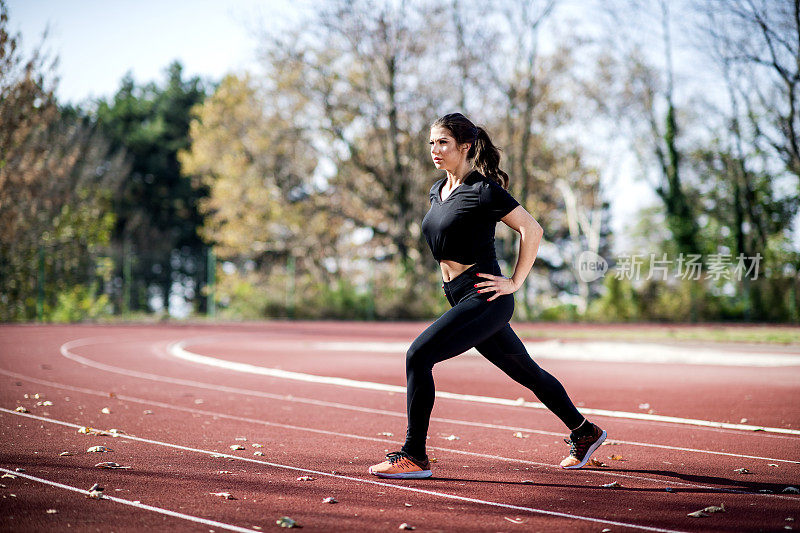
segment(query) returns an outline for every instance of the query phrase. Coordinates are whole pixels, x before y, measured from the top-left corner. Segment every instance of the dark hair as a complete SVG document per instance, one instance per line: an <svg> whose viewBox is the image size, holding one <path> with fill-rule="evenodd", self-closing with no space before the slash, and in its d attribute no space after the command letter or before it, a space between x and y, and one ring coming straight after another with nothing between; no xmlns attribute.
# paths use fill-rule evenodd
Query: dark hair
<svg viewBox="0 0 800 533"><path fill-rule="evenodd" d="M474 159L475 166L483 175L492 179L504 188L508 188L509 180L508 175L499 168L500 150L492 142L486 130L480 126L476 126L461 113L451 113L441 117L434 122L431 127L443 127L450 131L458 144L471 143L470 149L467 154L468 159Z"/></svg>

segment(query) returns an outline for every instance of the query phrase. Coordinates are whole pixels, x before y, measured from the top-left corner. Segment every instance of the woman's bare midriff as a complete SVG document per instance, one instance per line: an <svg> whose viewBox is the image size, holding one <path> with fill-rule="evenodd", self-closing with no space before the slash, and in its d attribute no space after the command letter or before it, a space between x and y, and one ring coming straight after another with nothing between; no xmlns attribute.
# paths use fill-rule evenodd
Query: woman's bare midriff
<svg viewBox="0 0 800 533"><path fill-rule="evenodd" d="M443 281L449 282L475 264L466 265L450 260L442 260L440 263L440 267L442 271Z"/></svg>

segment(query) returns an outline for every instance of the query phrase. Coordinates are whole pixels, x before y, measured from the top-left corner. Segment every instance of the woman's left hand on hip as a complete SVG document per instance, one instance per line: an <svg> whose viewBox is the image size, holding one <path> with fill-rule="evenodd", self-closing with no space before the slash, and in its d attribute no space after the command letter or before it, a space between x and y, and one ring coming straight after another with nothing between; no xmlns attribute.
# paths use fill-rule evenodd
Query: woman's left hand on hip
<svg viewBox="0 0 800 533"><path fill-rule="evenodd" d="M487 281L483 281L475 284L475 287L479 288L478 293L492 292L496 293L486 300L491 301L503 295L514 293L518 288L512 279L506 277L483 273L477 273L477 276L487 278Z"/></svg>

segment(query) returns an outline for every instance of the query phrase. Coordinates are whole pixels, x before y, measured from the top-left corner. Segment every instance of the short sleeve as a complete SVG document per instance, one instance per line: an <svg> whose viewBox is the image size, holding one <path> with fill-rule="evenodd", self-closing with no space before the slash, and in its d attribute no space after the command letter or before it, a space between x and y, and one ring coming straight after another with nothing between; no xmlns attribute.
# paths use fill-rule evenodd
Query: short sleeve
<svg viewBox="0 0 800 533"><path fill-rule="evenodd" d="M518 206L520 205L518 201L509 194L505 189L495 182L486 180L481 188L481 192L480 201L481 207L493 220L498 221L500 220Z"/></svg>
<svg viewBox="0 0 800 533"><path fill-rule="evenodd" d="M439 193L442 183L443 180L440 179L434 183L429 192L429 203L431 203L432 204L434 199Z"/></svg>

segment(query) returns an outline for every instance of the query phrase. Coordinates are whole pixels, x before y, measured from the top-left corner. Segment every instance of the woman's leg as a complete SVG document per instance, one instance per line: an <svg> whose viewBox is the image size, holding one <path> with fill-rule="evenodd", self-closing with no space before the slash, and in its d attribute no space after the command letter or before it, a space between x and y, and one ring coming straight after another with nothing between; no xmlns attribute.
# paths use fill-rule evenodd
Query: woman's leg
<svg viewBox="0 0 800 533"><path fill-rule="evenodd" d="M416 458L424 458L426 440L430 416L434 405L435 391L432 369L435 364L458 355L477 345L493 335L508 322L513 311L513 299L509 297L488 302L481 298L468 298L458 303L418 336L409 348L406 361L408 429L403 451Z"/></svg>
<svg viewBox="0 0 800 533"><path fill-rule="evenodd" d="M477 350L485 357L513 379L533 392L539 400L561 419L564 424L571 430L578 428L583 422L584 418L575 407L561 383L553 376L537 365L529 355L523 344L508 323L499 331L476 346Z"/></svg>

